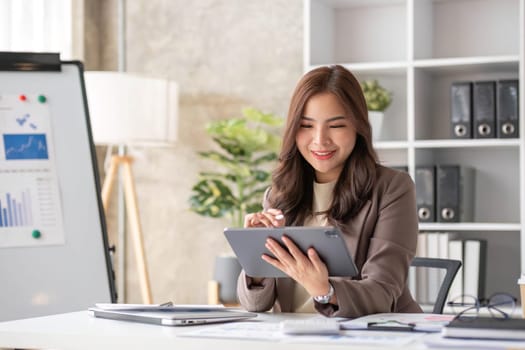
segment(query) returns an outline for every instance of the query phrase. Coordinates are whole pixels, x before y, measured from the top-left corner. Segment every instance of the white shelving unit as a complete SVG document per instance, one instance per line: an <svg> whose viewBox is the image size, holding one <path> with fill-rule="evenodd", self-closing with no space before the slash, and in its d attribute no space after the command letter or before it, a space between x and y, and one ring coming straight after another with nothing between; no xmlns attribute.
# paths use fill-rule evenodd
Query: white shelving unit
<svg viewBox="0 0 525 350"><path fill-rule="evenodd" d="M388 166L407 166L412 177L416 166L434 164L461 164L476 168L476 178L474 223L420 223L420 231L457 232L461 238L482 238L488 240L487 273L487 293L505 291L520 295L516 282L521 271L525 272L525 129L524 125L525 93L525 0L304 0L304 71L330 64L341 64L349 69L361 80L374 78L393 93L393 102L386 112L381 135L375 146L382 162ZM520 99L519 139L477 139L459 140L450 138L450 84L455 81L497 80L500 79L519 79Z"/></svg>

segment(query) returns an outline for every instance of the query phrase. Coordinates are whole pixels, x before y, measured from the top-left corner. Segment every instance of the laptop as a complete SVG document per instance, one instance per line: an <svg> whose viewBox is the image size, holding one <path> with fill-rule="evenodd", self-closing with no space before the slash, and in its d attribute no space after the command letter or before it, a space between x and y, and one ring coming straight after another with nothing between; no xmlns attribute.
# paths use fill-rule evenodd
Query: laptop
<svg viewBox="0 0 525 350"><path fill-rule="evenodd" d="M196 308L180 306L175 306L171 307L164 307L153 310L110 310L93 307L87 310L92 316L107 319L145 323L167 326L177 326L198 325L214 323L237 321L244 320L256 317L256 313L235 310L224 308L218 308L214 307L206 308L200 307Z"/></svg>

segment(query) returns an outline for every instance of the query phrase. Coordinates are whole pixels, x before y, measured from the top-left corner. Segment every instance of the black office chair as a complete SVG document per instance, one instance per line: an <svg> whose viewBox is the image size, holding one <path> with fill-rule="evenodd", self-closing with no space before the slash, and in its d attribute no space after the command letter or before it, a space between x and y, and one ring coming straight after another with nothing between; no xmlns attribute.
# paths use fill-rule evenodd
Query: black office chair
<svg viewBox="0 0 525 350"><path fill-rule="evenodd" d="M458 260L435 258L419 257L415 257L412 262L411 266L418 267L431 268L446 269L446 274L441 284L433 309L432 313L442 314L446 301L447 296L454 279L462 263Z"/></svg>

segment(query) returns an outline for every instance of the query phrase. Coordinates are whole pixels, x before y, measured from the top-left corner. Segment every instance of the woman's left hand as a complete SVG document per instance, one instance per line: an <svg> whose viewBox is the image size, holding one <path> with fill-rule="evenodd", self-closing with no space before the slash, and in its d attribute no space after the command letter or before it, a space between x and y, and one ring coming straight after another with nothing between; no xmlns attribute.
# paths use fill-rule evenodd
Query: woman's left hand
<svg viewBox="0 0 525 350"><path fill-rule="evenodd" d="M283 234L282 241L287 250L282 247L277 241L271 238L267 239L265 246L275 257L275 259L265 254L261 258L289 276L304 287L311 296L326 295L329 289L328 271L326 266L317 253L314 248L309 248L306 255L299 249L291 239Z"/></svg>

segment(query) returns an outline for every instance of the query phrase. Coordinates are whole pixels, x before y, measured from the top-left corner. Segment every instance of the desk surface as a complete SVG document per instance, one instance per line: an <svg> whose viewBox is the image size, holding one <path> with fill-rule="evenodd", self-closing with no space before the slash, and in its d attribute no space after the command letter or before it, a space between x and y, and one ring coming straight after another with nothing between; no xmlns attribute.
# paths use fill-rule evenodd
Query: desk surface
<svg viewBox="0 0 525 350"><path fill-rule="evenodd" d="M143 349L147 348L162 349L199 349L230 350L234 349L267 350L278 350L282 349L299 350L336 348L340 349L343 347L376 350L381 349L377 345L370 346L342 344L303 343L252 340L199 338L181 337L179 334L217 325L182 327L171 327L95 318L89 315L87 311L76 312L5 322L0 323L0 348L31 348L82 349ZM273 314L263 313L258 315L257 319L267 322L278 322L284 319L307 317L312 317L312 314ZM409 348L405 345L402 349L425 349L424 345L416 341Z"/></svg>

